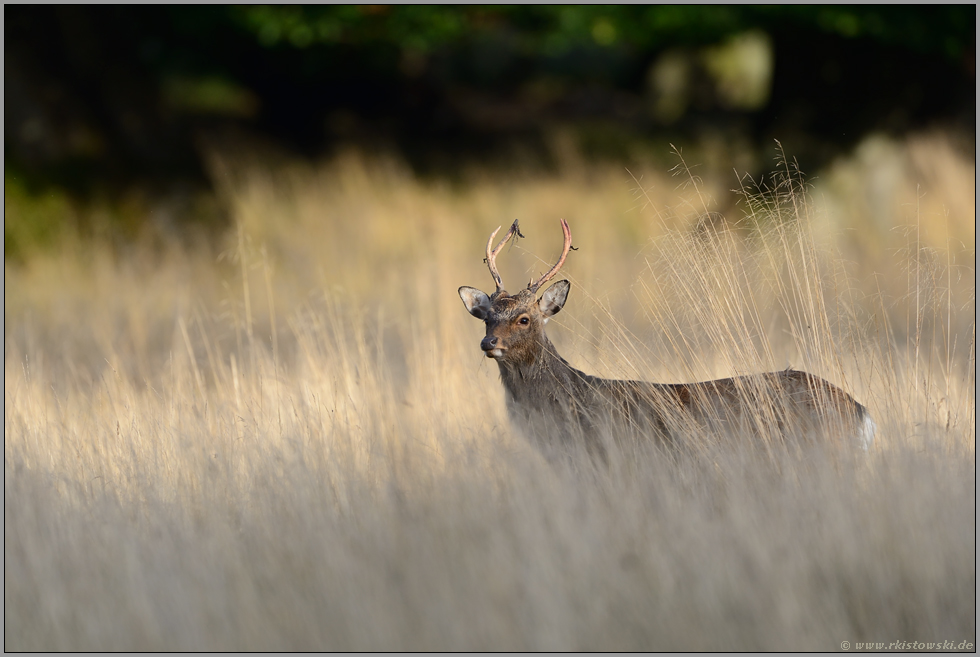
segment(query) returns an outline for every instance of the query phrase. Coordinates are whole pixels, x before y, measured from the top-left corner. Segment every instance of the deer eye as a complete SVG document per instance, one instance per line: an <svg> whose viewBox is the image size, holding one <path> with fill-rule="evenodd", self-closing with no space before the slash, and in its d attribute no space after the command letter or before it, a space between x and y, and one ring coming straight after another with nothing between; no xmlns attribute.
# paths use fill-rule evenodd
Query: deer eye
<svg viewBox="0 0 980 657"><path fill-rule="evenodd" d="M529 317L527 316L521 316L523 317L519 318L518 323L522 325L528 325L529 323Z"/></svg>

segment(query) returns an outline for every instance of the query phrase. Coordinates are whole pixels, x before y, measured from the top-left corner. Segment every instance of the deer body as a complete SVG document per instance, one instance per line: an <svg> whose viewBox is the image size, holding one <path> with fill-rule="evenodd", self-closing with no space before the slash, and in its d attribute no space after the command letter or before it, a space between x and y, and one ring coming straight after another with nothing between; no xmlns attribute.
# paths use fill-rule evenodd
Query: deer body
<svg viewBox="0 0 980 657"><path fill-rule="evenodd" d="M781 432L809 436L840 435L867 450L873 440L874 424L866 408L836 386L812 374L790 370L693 383L662 384L640 381L603 379L572 368L557 352L544 330L549 319L562 309L571 286L567 280L558 281L537 298L537 290L557 273L572 246L568 223L561 221L565 242L561 258L549 272L513 296L504 290L494 260L506 242L519 231L516 220L498 246L491 251L495 230L487 244L487 262L498 289L491 295L467 286L458 290L469 313L485 322L488 330L480 345L487 357L497 360L511 418L548 455L580 439L590 452L605 453L605 441L628 434L650 438L666 445L674 445L678 425L741 433L761 433L767 424Z"/></svg>

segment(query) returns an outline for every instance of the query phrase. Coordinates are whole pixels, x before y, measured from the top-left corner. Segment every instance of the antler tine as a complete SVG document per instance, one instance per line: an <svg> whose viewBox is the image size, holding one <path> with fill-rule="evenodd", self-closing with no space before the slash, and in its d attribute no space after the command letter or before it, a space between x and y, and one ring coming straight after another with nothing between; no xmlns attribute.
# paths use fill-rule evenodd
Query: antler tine
<svg viewBox="0 0 980 657"><path fill-rule="evenodd" d="M564 237L562 253L557 263L546 273L534 283L529 283L528 287L532 292L536 292L540 287L556 275L563 264L571 248L571 237L570 230L566 221L562 218L560 221Z"/></svg>
<svg viewBox="0 0 980 657"><path fill-rule="evenodd" d="M492 233L487 243L486 250L486 260L491 274L495 282L497 293L503 289L502 280L495 263L495 259L504 246L515 234L519 234L518 220L516 218L509 230L495 248L491 249L494 238L501 228L499 227Z"/></svg>

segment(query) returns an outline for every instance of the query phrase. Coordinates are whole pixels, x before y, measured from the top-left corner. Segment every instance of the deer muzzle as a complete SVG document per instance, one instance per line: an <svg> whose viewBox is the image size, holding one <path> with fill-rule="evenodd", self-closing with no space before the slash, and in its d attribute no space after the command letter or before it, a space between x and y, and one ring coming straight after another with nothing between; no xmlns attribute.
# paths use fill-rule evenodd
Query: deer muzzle
<svg viewBox="0 0 980 657"><path fill-rule="evenodd" d="M504 350L498 347L498 336L486 336L481 342L481 348L485 353L488 358L502 358Z"/></svg>

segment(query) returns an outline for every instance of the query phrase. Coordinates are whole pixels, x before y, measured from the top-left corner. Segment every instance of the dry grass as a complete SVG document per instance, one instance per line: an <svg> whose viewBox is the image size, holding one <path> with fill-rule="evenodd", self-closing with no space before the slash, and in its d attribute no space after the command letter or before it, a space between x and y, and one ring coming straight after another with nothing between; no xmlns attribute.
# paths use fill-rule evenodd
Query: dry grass
<svg viewBox="0 0 980 657"><path fill-rule="evenodd" d="M930 162L929 178L911 165L892 173L894 190L950 196L913 207L892 197L885 221L855 213L858 175L882 175L870 165L844 162L808 191L789 167L769 181L733 183L713 172L681 176L581 167L552 176L473 177L461 187L419 182L392 163L349 155L315 169L277 169L215 161L214 172L238 226L220 256L173 246L119 253L99 244L73 244L5 268L5 650L835 650L845 641L975 641L975 337L972 230L974 166L924 138L895 146L913 162ZM840 384L869 407L879 423L879 444L867 457L829 452L752 451L719 443L685 458L639 453L603 469L587 463L552 469L509 427L497 373L476 348L483 328L463 310L455 291L460 284L487 286L481 248L490 230L519 216L528 239L499 258L504 280L522 280L552 258L560 244L557 217L569 218L576 247L564 271L573 283L571 298L549 333L564 356L587 372L678 382L795 365ZM742 186L742 204L722 223L703 220L727 186Z"/></svg>

